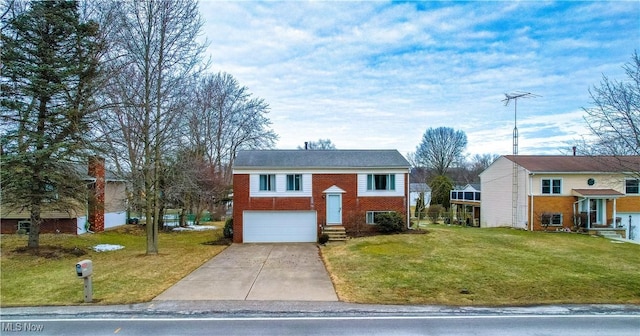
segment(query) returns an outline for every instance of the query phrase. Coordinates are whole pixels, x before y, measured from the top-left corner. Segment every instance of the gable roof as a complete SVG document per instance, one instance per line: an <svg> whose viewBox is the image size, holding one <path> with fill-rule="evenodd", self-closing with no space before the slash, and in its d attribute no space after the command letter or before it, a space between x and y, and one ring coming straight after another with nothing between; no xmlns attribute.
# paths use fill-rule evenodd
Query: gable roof
<svg viewBox="0 0 640 336"><path fill-rule="evenodd" d="M396 150L244 150L237 153L234 163L234 168L406 168L410 168L409 162Z"/></svg>
<svg viewBox="0 0 640 336"><path fill-rule="evenodd" d="M555 156L533 155L506 155L505 158L523 167L531 172L543 173L560 173L583 172L636 172L640 171L640 156L621 156L617 157L609 156Z"/></svg>

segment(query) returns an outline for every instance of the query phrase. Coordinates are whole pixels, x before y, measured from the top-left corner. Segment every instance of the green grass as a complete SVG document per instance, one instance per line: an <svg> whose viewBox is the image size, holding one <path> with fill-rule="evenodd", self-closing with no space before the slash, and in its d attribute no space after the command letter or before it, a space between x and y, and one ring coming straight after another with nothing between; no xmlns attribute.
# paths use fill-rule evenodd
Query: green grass
<svg viewBox="0 0 640 336"><path fill-rule="evenodd" d="M40 238L41 252L39 256L17 251L26 245L27 236L11 235L2 235L0 265L1 269L0 298L0 305L4 307L13 306L74 305L83 303L83 280L75 276L75 263L81 260L90 258L93 262L93 293L94 303L105 304L123 304L149 301L222 250L226 246L205 244L221 237L221 229L191 232L161 233L159 237L159 255L146 255L146 236L142 227L128 225L119 229L96 234L76 236L66 235L42 234ZM96 252L90 248L98 244L114 244L126 247L118 251ZM76 256L69 253L60 253L60 248L71 249L76 247L88 253L82 256ZM218 228L222 228L223 223L215 223ZM47 245L56 247L47 250ZM50 250L49 256L45 252Z"/></svg>
<svg viewBox="0 0 640 336"><path fill-rule="evenodd" d="M640 303L640 245L613 243L609 240L576 234L531 232L508 229L483 229L438 225L430 225L427 234L402 234L353 239L344 244L331 244L322 248L322 253L341 300L364 303L468 305L512 305L578 303Z"/></svg>

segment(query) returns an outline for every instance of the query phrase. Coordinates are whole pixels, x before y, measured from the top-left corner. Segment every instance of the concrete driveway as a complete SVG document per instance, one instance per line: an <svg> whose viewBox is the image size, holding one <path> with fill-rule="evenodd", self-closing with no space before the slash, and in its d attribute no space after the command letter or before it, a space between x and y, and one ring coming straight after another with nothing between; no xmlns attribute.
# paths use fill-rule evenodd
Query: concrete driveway
<svg viewBox="0 0 640 336"><path fill-rule="evenodd" d="M314 244L306 243L294 244L233 244L180 281L158 296L153 300L266 300L289 301L338 301L332 282L319 255L318 247Z"/></svg>

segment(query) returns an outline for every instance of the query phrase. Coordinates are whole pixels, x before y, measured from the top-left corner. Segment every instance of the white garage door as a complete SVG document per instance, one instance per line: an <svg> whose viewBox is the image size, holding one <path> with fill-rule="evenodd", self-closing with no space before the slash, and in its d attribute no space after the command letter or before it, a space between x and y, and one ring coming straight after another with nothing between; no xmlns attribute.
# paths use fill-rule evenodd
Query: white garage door
<svg viewBox="0 0 640 336"><path fill-rule="evenodd" d="M316 211L243 211L243 241L246 243L263 243L286 242L317 242L316 215Z"/></svg>

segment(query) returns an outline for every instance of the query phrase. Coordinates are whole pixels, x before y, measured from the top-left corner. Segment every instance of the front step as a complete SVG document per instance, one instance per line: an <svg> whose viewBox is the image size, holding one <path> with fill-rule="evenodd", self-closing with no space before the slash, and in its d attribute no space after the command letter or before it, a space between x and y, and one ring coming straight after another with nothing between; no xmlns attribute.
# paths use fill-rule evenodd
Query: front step
<svg viewBox="0 0 640 336"><path fill-rule="evenodd" d="M326 233L329 237L329 241L345 241L348 239L347 237L345 228L342 226L324 226L323 229L323 233Z"/></svg>
<svg viewBox="0 0 640 336"><path fill-rule="evenodd" d="M623 237L621 235L614 231L599 231L598 230L597 235L610 239L622 239Z"/></svg>

